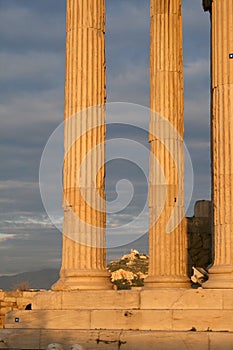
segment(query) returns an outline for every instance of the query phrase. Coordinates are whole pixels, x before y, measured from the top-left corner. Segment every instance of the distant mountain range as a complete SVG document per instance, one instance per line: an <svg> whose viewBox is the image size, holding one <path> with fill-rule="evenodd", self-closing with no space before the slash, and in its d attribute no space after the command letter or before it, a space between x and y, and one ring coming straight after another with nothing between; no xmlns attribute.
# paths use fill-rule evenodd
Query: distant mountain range
<svg viewBox="0 0 233 350"><path fill-rule="evenodd" d="M14 275L6 276L0 276L0 289L5 290L14 290L23 282L28 285L28 288L37 289L50 289L51 285L58 280L59 276L59 269L51 268L47 268L42 270L30 272L26 272ZM140 253L148 254L148 234L145 234L137 240L126 245L115 248L107 249L107 262L114 261L118 260L123 254L128 254L132 248L140 251Z"/></svg>
<svg viewBox="0 0 233 350"><path fill-rule="evenodd" d="M23 283L27 284L29 288L38 289L50 289L51 285L58 280L59 276L59 269L51 269L47 268L49 269L44 269L39 271L27 272L21 273L16 275L6 276L0 276L0 289L5 290L13 290L17 289L18 286Z"/></svg>

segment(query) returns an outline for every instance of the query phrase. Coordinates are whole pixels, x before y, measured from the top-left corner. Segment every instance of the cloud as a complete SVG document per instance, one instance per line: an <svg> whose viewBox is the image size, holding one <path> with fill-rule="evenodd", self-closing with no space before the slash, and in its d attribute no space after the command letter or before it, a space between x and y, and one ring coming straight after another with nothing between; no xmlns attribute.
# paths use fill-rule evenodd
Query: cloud
<svg viewBox="0 0 233 350"><path fill-rule="evenodd" d="M16 215L20 215L26 212L28 213L43 212L42 204L39 196L39 187L37 182L31 183L32 182L14 181L1 181L0 191L1 195L1 206L0 219L8 216L10 219Z"/></svg>
<svg viewBox="0 0 233 350"><path fill-rule="evenodd" d="M199 57L210 58L210 24L209 15L203 11L202 6L202 0L196 1L183 0L183 25L184 59L185 63L191 60L195 57Z"/></svg>
<svg viewBox="0 0 233 350"><path fill-rule="evenodd" d="M197 73L199 77L200 75L205 77L209 75L210 64L209 60L201 58L202 59L196 59L195 61L191 61L186 64L185 69L185 73L187 78L192 80L195 79L196 81ZM206 83L206 78L205 81Z"/></svg>
<svg viewBox="0 0 233 350"><path fill-rule="evenodd" d="M54 228L54 224L60 225L62 229L63 217L56 217L53 222L51 222L48 216L44 214L45 215L38 215L38 213L37 212L37 216L33 215L31 215L28 212L28 216L24 215L18 215L14 218L2 221L2 225L5 225L5 228L8 228L8 230L11 228L16 228L23 229L29 227L33 229L44 228Z"/></svg>
<svg viewBox="0 0 233 350"><path fill-rule="evenodd" d="M38 124L42 124L45 129L47 124L53 122L61 122L63 119L62 106L63 108L63 100L61 99L62 95L60 89L51 89L49 90L45 89L40 91L26 93L22 93L16 94L5 100L1 103L0 108L0 113L3 118L1 122L4 128L15 130L18 128L28 128L28 126L32 127L33 125L36 126L33 130L36 136L38 134L34 131L37 129ZM2 133L4 131L1 129ZM30 134L27 135L30 137Z"/></svg>
<svg viewBox="0 0 233 350"><path fill-rule="evenodd" d="M116 72L109 75L109 91L110 89L109 97L109 101L124 101L134 103L132 102L145 106L149 106L149 70L147 65L135 64L131 62L126 62L122 68L122 70Z"/></svg>
<svg viewBox="0 0 233 350"><path fill-rule="evenodd" d="M0 243L5 242L8 240L13 239L17 236L13 234L8 234L0 233Z"/></svg>
<svg viewBox="0 0 233 350"><path fill-rule="evenodd" d="M0 5L1 6L0 17L1 42L5 50L13 51L15 52L29 50L33 47L37 49L37 51L44 50L52 50L58 52L62 50L64 51L65 45L65 19L64 15L65 5L65 1L56 1L56 5L50 10L54 11L52 16L46 3L42 2L40 8L44 11L38 11L38 7L31 1L11 1L1 0Z"/></svg>
<svg viewBox="0 0 233 350"><path fill-rule="evenodd" d="M1 64L0 69L0 78L3 84L11 84L13 83L20 87L21 92L23 87L28 89L32 86L36 89L46 86L47 89L58 85L63 83L62 76L56 74L59 71L64 70L64 59L63 55L58 55L53 52L41 52L32 51L28 52L19 53L7 52L0 52L0 60Z"/></svg>
<svg viewBox="0 0 233 350"><path fill-rule="evenodd" d="M61 235L57 230L49 228L44 228L34 229L31 227L25 227L22 229L16 227L11 229L11 239L6 239L0 242L1 243L0 248L1 253L0 256L0 275L13 274L20 272L38 270L49 267L55 268L59 268L61 263Z"/></svg>
<svg viewBox="0 0 233 350"><path fill-rule="evenodd" d="M30 182L15 181L9 180L5 180L7 181L0 181L0 190L9 189L19 189L26 188L35 189L36 186L37 188L37 184Z"/></svg>
<svg viewBox="0 0 233 350"><path fill-rule="evenodd" d="M107 1L106 49L107 71L108 101L124 101L137 103L148 106L149 96L149 1L134 1L121 1L114 2Z"/></svg>
<svg viewBox="0 0 233 350"><path fill-rule="evenodd" d="M58 267L60 259L61 237L52 226L43 208L40 196L38 182L39 163L43 148L49 136L63 119L65 48L65 0L42 0L38 1L24 0L0 0L0 34L1 38L0 55L0 77L2 84L0 88L0 113L1 117L0 140L1 151L0 156L1 167L0 184L1 201L0 226L5 236L1 236L0 273L11 273L50 266ZM107 64L107 85L108 101L124 101L137 103L147 106L149 99L149 0L106 0L107 12L106 50ZM208 197L210 184L209 163L209 17L203 12L200 1L183 0L185 84L185 135L192 157L195 173L195 185L192 203L197 199ZM136 192L135 201L131 203L131 209L107 218L111 226L122 224L132 219L140 208L140 203L144 202L145 186L139 186L143 179L133 170L135 177L133 182ZM107 173L107 188L110 198L114 198L115 192L114 184L124 175L119 165ZM133 232L141 233L140 223L136 223L128 232L132 239ZM137 138L142 144L147 144L147 135L138 133ZM137 119L146 127L147 121L137 114ZM146 214L142 219L142 224L148 223ZM127 136L121 129L118 134ZM128 135L134 133L130 128ZM61 222L62 217L56 219Z"/></svg>

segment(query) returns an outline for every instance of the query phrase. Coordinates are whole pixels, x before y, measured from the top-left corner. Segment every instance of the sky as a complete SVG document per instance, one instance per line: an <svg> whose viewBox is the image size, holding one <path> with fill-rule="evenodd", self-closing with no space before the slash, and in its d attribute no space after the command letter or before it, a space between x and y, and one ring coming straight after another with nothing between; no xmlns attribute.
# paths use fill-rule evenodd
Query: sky
<svg viewBox="0 0 233 350"><path fill-rule="evenodd" d="M65 0L0 0L0 144L0 274L12 274L49 267L59 267L61 263L61 235L51 222L45 210L41 199L39 185L39 168L43 150L50 136L63 120L65 63ZM185 142L191 157L194 174L194 187L190 206L186 215L193 216L193 205L197 199L210 199L210 147L209 112L210 108L209 83L209 15L203 12L200 0L183 0L183 34L185 97ZM132 103L149 107L149 0L106 0L107 21L106 26L107 94L108 103L117 102ZM137 215L146 202L147 182L145 174L131 163L118 160L107 163L106 182L107 197L111 202L117 195L117 184L124 203L124 194L130 192L130 180L134 186L133 198L125 209L108 216L109 225L121 224ZM110 139L124 137L131 140L135 139L147 148L147 133L138 129L123 129L119 127L108 128L106 136ZM139 233L142 228L135 223L132 229ZM147 225L146 211L142 222ZM57 221L60 226L63 217L57 217Z"/></svg>

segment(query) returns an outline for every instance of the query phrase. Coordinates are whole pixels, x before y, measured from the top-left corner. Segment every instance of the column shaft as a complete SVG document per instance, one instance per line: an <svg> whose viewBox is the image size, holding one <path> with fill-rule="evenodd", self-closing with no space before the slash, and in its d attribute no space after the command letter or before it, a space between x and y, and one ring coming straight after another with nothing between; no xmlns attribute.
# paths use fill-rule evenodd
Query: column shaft
<svg viewBox="0 0 233 350"><path fill-rule="evenodd" d="M232 0L213 0L212 5L211 17L212 73L212 113L211 122L212 144L212 188L213 214L214 220L213 224L214 238L214 263L212 267L209 271L210 275L209 280L202 286L206 288L233 288L233 59L230 59L230 54L233 53L233 4Z"/></svg>
<svg viewBox="0 0 233 350"><path fill-rule="evenodd" d="M64 147L65 151L63 174L63 200L64 214L62 264L59 281L53 286L52 290L105 289L111 288L105 260L105 225L106 221L105 206L104 179L105 173L104 169L105 113L106 88L105 55L105 0L67 0L66 39L66 72L65 95Z"/></svg>
<svg viewBox="0 0 233 350"><path fill-rule="evenodd" d="M151 82L150 103L151 108L150 131L149 137L151 153L150 157L149 202L150 223L149 232L149 252L150 258L149 275L145 282L145 288L168 287L186 287L190 285L187 275L187 260L186 223L184 217L184 161L183 138L184 129L183 84L182 39L182 25L181 0L151 0L151 24L150 69Z"/></svg>

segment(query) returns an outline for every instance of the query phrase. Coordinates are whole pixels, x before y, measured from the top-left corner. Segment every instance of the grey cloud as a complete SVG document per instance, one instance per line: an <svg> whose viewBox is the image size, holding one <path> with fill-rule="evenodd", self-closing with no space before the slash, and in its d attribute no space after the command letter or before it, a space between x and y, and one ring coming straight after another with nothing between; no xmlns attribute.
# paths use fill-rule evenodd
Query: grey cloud
<svg viewBox="0 0 233 350"><path fill-rule="evenodd" d="M108 97L109 101L125 101L137 103L148 106L149 97L149 53L149 1L142 2L122 1L117 2L107 1L107 17L106 40L107 73Z"/></svg>
<svg viewBox="0 0 233 350"><path fill-rule="evenodd" d="M9 212L13 213L30 212L38 212L43 210L43 207L41 201L37 199L40 196L38 183L29 183L31 184L21 182L19 187L10 186L0 190L2 202L1 209L1 213L0 217L4 213L9 215Z"/></svg>
<svg viewBox="0 0 233 350"><path fill-rule="evenodd" d="M149 78L148 67L145 65L142 66L141 64L136 65L132 63L124 65L121 70L115 73L110 74L108 84L109 88L109 92L108 96L110 101L120 101L133 102L145 106L149 106Z"/></svg>
<svg viewBox="0 0 233 350"><path fill-rule="evenodd" d="M61 91L56 89L54 90L46 90L46 89L41 92L33 93L35 94L27 93L21 94L19 93L12 96L7 100L3 101L0 105L0 111L2 118L1 123L3 128L10 130L22 127L22 128L34 125L37 127L42 122L45 129L48 122L62 122L62 117L63 97ZM37 134L35 131L35 135Z"/></svg>
<svg viewBox="0 0 233 350"><path fill-rule="evenodd" d="M184 61L185 63L191 60L195 57L209 58L210 56L209 52L210 52L209 44L210 38L210 23L208 14L204 13L201 0L194 1L184 0L183 3L183 30L184 52Z"/></svg>
<svg viewBox="0 0 233 350"><path fill-rule="evenodd" d="M10 2L6 0L0 0L0 18L1 42L4 46L4 50L12 51L16 52L19 51L31 50L32 47L37 49L37 51L44 50L52 50L57 52L65 50L65 19L64 15L65 11L64 1L57 0L55 7L55 2L53 2L54 6L50 8L51 12L49 12L49 8L41 2L41 6L39 8L44 11L38 11L38 6L35 6L35 1L14 1ZM57 6L58 3L63 3L63 6ZM58 13L53 9L59 9Z"/></svg>
<svg viewBox="0 0 233 350"><path fill-rule="evenodd" d="M3 84L17 84L20 86L20 90L22 91L22 87L27 84L27 89L33 85L35 89L39 87L43 84L47 89L52 86L61 85L63 82L62 75L57 75L57 72L64 70L64 57L55 53L49 52L37 52L33 51L26 53L0 52L0 60L1 64L0 69L0 79Z"/></svg>
<svg viewBox="0 0 233 350"><path fill-rule="evenodd" d="M0 273L9 273L51 266L59 266L61 238L55 229L51 228L45 218L38 187L38 174L40 157L44 146L50 134L63 119L63 94L65 47L65 0L0 0L0 33L1 37L0 58L1 66L0 70L1 84L0 104L1 124L0 132L1 148L0 162L1 166L1 178L0 186L1 228L6 230L5 234L12 235L10 239L1 242ZM106 40L108 101L116 101L120 100L148 105L149 97L149 0L106 0L107 10L107 25ZM210 180L209 165L209 18L202 10L200 1L183 0L183 7L185 80L185 108L186 140L192 156L195 174L195 185L192 206L196 199L209 197ZM141 182L141 178L136 173L133 181L138 191L134 201L128 210L108 219L110 224L115 225L126 222L140 209L137 203L141 201L146 190ZM115 182L124 174L116 169L107 173L107 187L109 198L115 198ZM138 133L137 137L145 146L147 143L147 135ZM110 256L122 253L122 249L109 251ZM16 186L4 181L10 179L18 182ZM20 216L23 222L13 225ZM8 218L10 222L3 227L3 221ZM130 136L133 130L129 130L124 136ZM134 227L135 231L140 233L140 227ZM147 216L143 219L147 223Z"/></svg>
<svg viewBox="0 0 233 350"><path fill-rule="evenodd" d="M21 271L31 271L49 267L54 267L58 268L60 266L61 244L61 235L56 229L45 229L41 228L36 230L32 228L25 228L24 226L23 230L16 228L11 230L16 237L1 242L0 267L0 274L12 274Z"/></svg>

